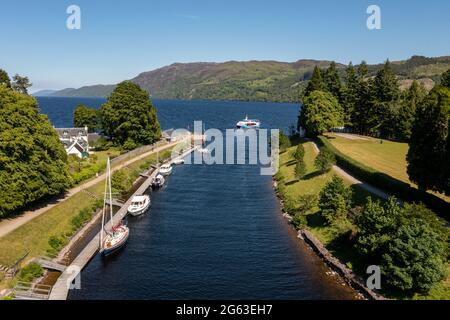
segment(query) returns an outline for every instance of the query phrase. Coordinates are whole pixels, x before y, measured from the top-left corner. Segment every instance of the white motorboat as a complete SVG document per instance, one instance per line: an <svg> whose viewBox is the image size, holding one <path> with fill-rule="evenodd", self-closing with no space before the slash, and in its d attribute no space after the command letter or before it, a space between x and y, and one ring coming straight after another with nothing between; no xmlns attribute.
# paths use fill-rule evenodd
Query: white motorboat
<svg viewBox="0 0 450 320"><path fill-rule="evenodd" d="M239 121L236 125L237 128L240 129L257 129L260 127L261 123L259 120L253 119L249 119L247 115L246 118L243 120Z"/></svg>
<svg viewBox="0 0 450 320"><path fill-rule="evenodd" d="M160 188L164 185L165 181L164 177L160 174L158 174L154 179L152 182L152 188Z"/></svg>
<svg viewBox="0 0 450 320"><path fill-rule="evenodd" d="M185 160L182 158L177 158L173 160L172 163L176 165L180 165L185 163Z"/></svg>
<svg viewBox="0 0 450 320"><path fill-rule="evenodd" d="M149 208L151 203L150 196L148 195L137 195L139 196L134 196L130 205L128 208L128 213L132 215L133 216L137 216L142 214Z"/></svg>
<svg viewBox="0 0 450 320"><path fill-rule="evenodd" d="M159 172L160 174L164 176L167 176L171 174L172 172L172 168L170 164L164 164L160 167Z"/></svg>
<svg viewBox="0 0 450 320"><path fill-rule="evenodd" d="M108 157L107 164L105 184L105 189L104 202L102 214L102 227L100 233L100 252L104 257L118 250L124 246L129 236L129 228L125 225L123 225L121 221L117 224L114 223L112 203L111 171L110 164L110 160ZM108 212L109 211L111 228L108 230L106 227L106 216Z"/></svg>

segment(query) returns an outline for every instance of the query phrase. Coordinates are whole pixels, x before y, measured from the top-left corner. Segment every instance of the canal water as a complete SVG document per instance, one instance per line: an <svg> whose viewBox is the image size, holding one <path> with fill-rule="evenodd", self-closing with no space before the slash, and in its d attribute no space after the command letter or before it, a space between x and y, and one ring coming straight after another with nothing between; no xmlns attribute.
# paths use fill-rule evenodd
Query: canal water
<svg viewBox="0 0 450 320"><path fill-rule="evenodd" d="M81 290L71 290L69 299L355 299L355 292L342 284L303 242L296 238L296 233L286 222L281 213L278 201L273 191L271 177L260 175L259 165L209 165L201 164L176 166L165 187L151 194L152 205L148 213L140 217L127 219L131 235L125 248L112 256L104 259L97 255L81 273ZM292 104L154 100L163 129L193 127L193 120L204 120L206 128L231 129L236 122L247 115L261 119L265 128L287 128L296 121L299 106ZM62 121L56 114L62 109L64 98L50 103L40 100L41 110L58 126L71 126L70 119ZM103 101L95 98L89 105L98 106ZM77 104L70 98L65 107Z"/></svg>

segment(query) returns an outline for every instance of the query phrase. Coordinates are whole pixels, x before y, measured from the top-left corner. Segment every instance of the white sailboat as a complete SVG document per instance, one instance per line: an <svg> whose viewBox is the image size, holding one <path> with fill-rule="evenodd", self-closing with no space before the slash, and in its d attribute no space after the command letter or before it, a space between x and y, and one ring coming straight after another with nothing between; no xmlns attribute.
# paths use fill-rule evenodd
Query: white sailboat
<svg viewBox="0 0 450 320"><path fill-rule="evenodd" d="M114 222L112 200L111 174L110 161L109 157L107 161L106 175L105 188L104 203L102 217L102 227L100 233L100 252L104 257L114 252L124 246L129 236L129 228L120 222L116 225ZM105 223L108 212L107 204L109 201L109 207L110 223L111 229L107 230Z"/></svg>

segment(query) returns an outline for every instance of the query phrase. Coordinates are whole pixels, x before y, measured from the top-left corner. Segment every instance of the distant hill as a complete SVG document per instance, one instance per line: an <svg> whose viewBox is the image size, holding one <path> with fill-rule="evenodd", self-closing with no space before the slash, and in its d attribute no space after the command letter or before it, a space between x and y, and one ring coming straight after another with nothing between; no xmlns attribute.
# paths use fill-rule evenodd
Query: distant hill
<svg viewBox="0 0 450 320"><path fill-rule="evenodd" d="M56 93L58 91L56 90L41 90L39 91L38 91L33 94L32 95L36 97L40 97L51 96L51 95Z"/></svg>
<svg viewBox="0 0 450 320"><path fill-rule="evenodd" d="M130 80L150 92L153 97L171 99L205 99L224 100L297 102L301 93L310 77L315 66L325 68L329 66L330 61L313 60L300 60L292 63L273 61L249 61L245 62L233 61L218 63L201 62L197 63L177 63L151 71L142 73ZM401 82L401 87L406 87L410 84L412 79L418 79L429 88L433 86L443 72L450 68L450 56L444 57L430 58L418 56L414 56L408 60L392 62L393 67ZM77 89L66 89L51 94L51 96L86 97L107 97L116 85L97 85L84 87ZM369 65L369 76L373 75L384 65L380 64ZM339 71L343 76L346 65L338 64Z"/></svg>

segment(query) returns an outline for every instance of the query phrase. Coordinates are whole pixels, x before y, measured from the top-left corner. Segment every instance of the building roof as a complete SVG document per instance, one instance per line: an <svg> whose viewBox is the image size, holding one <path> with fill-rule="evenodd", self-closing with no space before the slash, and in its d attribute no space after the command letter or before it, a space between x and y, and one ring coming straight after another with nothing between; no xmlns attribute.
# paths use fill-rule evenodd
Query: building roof
<svg viewBox="0 0 450 320"><path fill-rule="evenodd" d="M84 136L88 136L88 132L87 127L83 127L85 128L55 128L55 129L60 137L61 138L69 137Z"/></svg>

